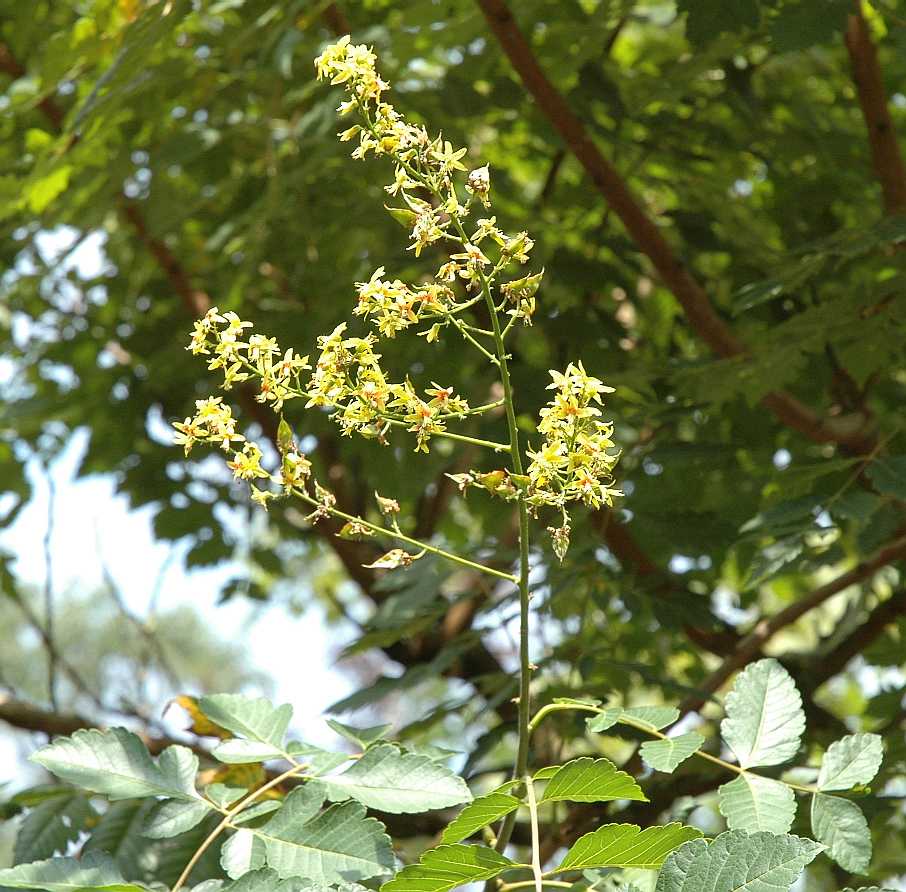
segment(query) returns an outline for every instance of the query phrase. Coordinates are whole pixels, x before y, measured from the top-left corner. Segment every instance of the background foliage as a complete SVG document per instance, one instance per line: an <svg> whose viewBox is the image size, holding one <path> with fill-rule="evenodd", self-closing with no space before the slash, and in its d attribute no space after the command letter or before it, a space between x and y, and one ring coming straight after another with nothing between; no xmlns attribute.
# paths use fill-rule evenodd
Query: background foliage
<svg viewBox="0 0 906 892"><path fill-rule="evenodd" d="M384 576L361 568L377 554L278 509L239 526L214 507L246 500L216 461L183 462L161 422L186 416L211 381L184 348L191 319L213 303L260 321L303 352L349 314L352 287L384 262L403 278L414 268L373 171L351 162L335 139L337 94L314 84L311 63L325 41L347 32L377 48L399 104L491 164L497 208L508 230L530 229L546 274L535 325L518 340L512 371L527 431L543 400L546 371L576 357L618 389L609 402L623 450L620 509L584 517L563 570L539 551L535 576L537 704L571 693L625 705L680 702L706 726L722 715L714 704L733 672L766 653L778 657L802 690L814 755L849 730L882 734L886 752L868 817L875 839L869 879L879 883L906 871L902 670L906 604L901 572L906 471L903 267L906 179L894 134L906 124L906 28L895 6L781 2L524 2L510 10L499 0L325 3L96 1L7 3L0 22L3 87L0 152L3 394L0 438L6 524L30 496L23 468L28 455L53 456L74 428L91 432L81 474L112 473L134 506L153 505L157 536L192 541L188 562L202 566L242 554L248 573L223 596L267 599L276 579L315 579L314 596L362 627L350 654L380 654L378 677L333 710L340 718L391 714L402 740L466 748L463 773L473 781L509 762L514 655L508 632L516 605L480 580L429 560ZM509 509L489 499L460 499L442 473L462 469L439 442L425 459L338 435L329 421L310 414L305 432L318 473L354 513L378 490L399 499L421 536L439 536L459 551L490 549L503 562L511 556L516 535ZM652 804L631 811L642 826L663 814L722 829L714 791L728 779L699 761L645 787ZM441 381L462 382L478 400L492 393L488 370L450 338L430 359ZM538 767L589 749L582 720L557 715L536 739ZM601 808L572 806L545 832L566 845L601 821ZM417 374L427 359L417 338L387 344L388 363ZM822 856L807 869L816 890L860 885ZM90 276L67 261L69 250L94 239L103 260ZM605 737L593 744L615 760L632 759L630 745ZM393 832L421 837L442 828L430 815ZM272 436L269 419L240 394L238 409ZM7 569L2 594L34 600ZM11 694L36 696L30 681L13 677Z"/></svg>

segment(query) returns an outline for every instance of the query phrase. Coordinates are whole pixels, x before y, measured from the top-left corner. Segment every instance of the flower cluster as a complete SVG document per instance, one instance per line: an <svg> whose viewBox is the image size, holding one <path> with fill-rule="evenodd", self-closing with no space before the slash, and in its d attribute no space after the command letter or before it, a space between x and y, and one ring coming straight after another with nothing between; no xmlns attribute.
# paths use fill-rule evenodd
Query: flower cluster
<svg viewBox="0 0 906 892"><path fill-rule="evenodd" d="M188 456L196 443L215 443L221 446L225 451L230 449L232 444L244 442L245 438L236 432L237 420L233 417L231 407L224 404L221 397L212 397L202 400L196 400L196 414L192 417L187 417L184 422L175 422L173 426L177 432L174 438L175 445L184 445L184 455Z"/></svg>
<svg viewBox="0 0 906 892"><path fill-rule="evenodd" d="M455 147L440 135L432 139L424 128L407 122L382 96L388 85L375 70L375 54L365 45L352 45L347 37L328 47L316 61L318 76L343 85L351 96L338 107L341 114L357 109L364 121L341 132L341 140L359 139L352 157L363 158L369 153L390 156L395 162L394 181L385 187L390 195L401 198L407 207L387 208L392 215L410 229L410 248L418 257L425 248L445 239L460 243L463 251L453 254L436 278L441 282L463 281L469 291L487 286L509 263L527 264L534 243L524 231L511 236L497 228L494 218L478 220L478 228L467 238L461 225L476 200L484 209L490 206L491 175L488 164L468 171L463 187L467 197L461 202L453 175L467 170L464 160L468 150ZM380 333L390 336L416 321L410 292L395 293L383 302L376 318ZM534 308L533 295L513 302L509 313L529 321ZM488 237L496 243L496 254L492 259L478 246ZM400 298L402 305L394 308L388 302ZM436 339L436 328L429 337Z"/></svg>
<svg viewBox="0 0 906 892"><path fill-rule="evenodd" d="M612 504L613 497L623 495L612 486L614 467L619 458L612 439L613 427L611 423L600 420L602 395L614 391L600 380L587 374L581 363L571 363L563 373L551 370L552 384L547 388L556 391L553 399L541 410L538 428L544 439L538 451L529 450L530 463L527 470L530 494L527 499L534 506L546 505L560 508L563 515L563 526L550 529L559 555L568 546L569 526L566 504L579 500L593 509Z"/></svg>
<svg viewBox="0 0 906 892"><path fill-rule="evenodd" d="M487 165L469 171L464 161L467 151L406 121L383 97L389 86L376 71L376 57L369 47L352 45L348 37L327 48L316 61L318 76L343 85L349 95L339 112L358 111L363 122L340 133L341 140L359 139L353 157L361 158L371 152L394 160L394 180L384 189L405 206L387 208L393 217L409 229L415 256L431 246L451 245L435 274L416 286L388 276L380 266L367 281L355 283L358 300L353 312L374 324L377 333L349 337L345 322L317 340L318 356L314 366L292 350L281 351L276 339L251 332L252 324L215 307L196 322L188 350L209 357L208 368L223 372L223 387L257 380L256 399L282 415L275 440L281 461L276 474L262 467L262 450L237 432L231 410L218 396L196 402L196 415L174 425L187 455L196 442L212 442L233 453L228 463L236 479L249 482L253 500L265 507L281 495L295 494L314 509L308 516L313 523L330 515L346 520L338 535L359 539L377 532L404 539L396 518L400 506L393 500L375 496L388 527L382 528L336 509L336 497L312 478L311 462L299 450L281 410L289 400L303 398L306 408L325 407L346 436L354 433L383 442L394 425L415 433L416 450L426 452L433 436L447 436L501 453L519 446L515 425L509 412L510 443L500 443L446 430L448 422L482 414L503 405L503 399L471 409L466 399L438 383L419 391L410 380L391 381L382 367L378 341L428 321L427 341L436 341L441 330L450 325L501 372L503 392L509 394L505 339L515 322L531 323L544 270L501 282L508 268L528 264L534 244L527 233L506 234L491 214L469 222L472 207L490 208L491 174ZM601 420L602 395L613 390L572 363L563 373L552 371L554 398L541 412L538 428L542 441L523 474L516 455L512 467L451 475L461 491L479 487L498 497L519 502L522 512L553 508L561 513L561 526L549 528L557 556L563 559L570 537L569 503L580 501L594 509L613 502L612 472L619 455L613 448L612 425ZM369 567L386 568L407 565L422 555L394 549ZM481 302L492 328L471 324L466 312ZM278 489L259 489L253 484L263 479ZM501 326L502 313L511 318Z"/></svg>
<svg viewBox="0 0 906 892"><path fill-rule="evenodd" d="M257 401L271 405L275 411L280 411L286 401L302 395L299 375L310 368L307 356L297 356L291 348L281 353L276 339L253 333L244 341L244 329L252 327L252 323L242 320L233 312L220 313L218 307L209 310L202 319L195 321L189 349L192 353L212 356L207 366L211 370L222 369L224 377L223 388L229 389L235 384L256 376L260 382L260 391L256 396Z"/></svg>
<svg viewBox="0 0 906 892"><path fill-rule="evenodd" d="M380 354L374 351L375 336L345 338L346 323L341 323L331 334L319 337L318 344L321 351L309 383L307 406L326 406L336 408L334 418L348 436L354 432L383 441L389 428L394 425L404 426L416 435L416 450L427 452L431 436L445 432L447 419L464 417L470 410L466 400L454 394L453 387L444 388L435 383L424 391L427 399L420 397L409 379L398 383L389 382L380 365Z"/></svg>
<svg viewBox="0 0 906 892"><path fill-rule="evenodd" d="M415 289L398 280L383 279L385 272L384 267L379 267L368 282L356 283L358 302L354 310L355 314L373 318L374 323L380 334L389 338L395 337L396 333L420 322L424 315L435 317L445 315L454 295L449 287L443 282L433 281Z"/></svg>

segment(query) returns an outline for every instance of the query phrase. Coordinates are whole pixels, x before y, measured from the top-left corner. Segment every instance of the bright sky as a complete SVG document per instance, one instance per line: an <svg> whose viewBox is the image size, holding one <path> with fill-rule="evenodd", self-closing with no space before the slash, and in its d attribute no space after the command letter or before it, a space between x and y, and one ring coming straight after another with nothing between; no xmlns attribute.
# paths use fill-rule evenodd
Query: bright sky
<svg viewBox="0 0 906 892"><path fill-rule="evenodd" d="M158 603L161 609L191 602L221 638L246 642L252 665L273 679L275 700L292 703L295 711L294 728L309 742L325 744L336 742L336 736L324 723L321 715L326 706L350 692L350 680L331 664L338 645L337 630L326 631L322 612L314 607L298 618L279 606L266 608L238 597L219 607L216 603L222 584L243 570L231 561L206 569L185 570L181 560L188 547L177 544L178 559L171 561L162 584ZM88 439L86 431L76 433L50 467L55 491L52 545L53 587L59 593L72 586L85 592L103 584L98 542L102 543L103 559L131 609L141 615L174 545L156 541L152 527L153 508L130 510L126 497L116 494L111 476L75 479L75 472ZM36 462L28 467L34 495L10 528L0 532L0 546L16 555L14 571L23 583L43 586L46 578L43 541L47 529L49 486ZM75 267L85 277L97 275L103 266L103 236L90 237L68 255L64 253L75 244L75 232L62 228L42 235L41 252L48 261L58 259L58 274ZM14 370L7 362L0 371L0 381ZM29 320L13 319L27 333ZM0 732L0 760L4 754L4 735ZM28 272L20 262L16 272ZM7 779L0 771L0 783Z"/></svg>

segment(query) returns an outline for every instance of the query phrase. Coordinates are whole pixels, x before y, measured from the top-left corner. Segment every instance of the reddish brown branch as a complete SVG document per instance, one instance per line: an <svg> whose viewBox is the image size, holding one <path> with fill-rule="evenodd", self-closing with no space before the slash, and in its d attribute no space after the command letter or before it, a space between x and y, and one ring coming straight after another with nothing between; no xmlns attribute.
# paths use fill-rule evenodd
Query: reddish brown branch
<svg viewBox="0 0 906 892"><path fill-rule="evenodd" d="M854 0L855 12L849 17L845 40L849 55L861 110L867 128L873 168L882 189L885 211L889 214L906 212L906 169L890 113L876 49L863 13L861 0Z"/></svg>
<svg viewBox="0 0 906 892"><path fill-rule="evenodd" d="M827 681L845 670L851 660L865 651L889 626L906 613L906 588L898 591L871 611L865 621L844 638L830 651L817 657L813 665L802 674L801 689L804 695L811 693Z"/></svg>
<svg viewBox="0 0 906 892"><path fill-rule="evenodd" d="M658 227L641 206L622 177L602 154L590 137L583 124L545 74L504 0L477 0L494 34L529 93L585 170L598 190L619 218L638 247L650 260L664 283L675 296L695 332L717 355L726 358L746 355L746 348L715 310L706 292L677 255ZM861 425L840 423L835 419L823 419L791 395L783 392L772 392L761 400L783 423L816 442L834 442L862 452L869 441Z"/></svg>
<svg viewBox="0 0 906 892"><path fill-rule="evenodd" d="M665 601L698 597L689 591L676 576L658 567L643 550L625 524L616 523L607 511L594 513L592 520L608 548L626 571L652 582L651 595ZM740 640L738 635L729 625L722 629L706 629L687 623L683 628L685 635L696 645L714 654L722 657L734 652Z"/></svg>
<svg viewBox="0 0 906 892"><path fill-rule="evenodd" d="M753 631L740 642L738 649L719 666L704 682L697 686L701 694L687 699L680 707L683 714L699 709L705 703L706 697L720 689L733 673L749 664L760 656L765 645L779 632L848 587L866 580L884 566L906 557L906 536L892 542L858 565L789 605L769 619L761 621Z"/></svg>

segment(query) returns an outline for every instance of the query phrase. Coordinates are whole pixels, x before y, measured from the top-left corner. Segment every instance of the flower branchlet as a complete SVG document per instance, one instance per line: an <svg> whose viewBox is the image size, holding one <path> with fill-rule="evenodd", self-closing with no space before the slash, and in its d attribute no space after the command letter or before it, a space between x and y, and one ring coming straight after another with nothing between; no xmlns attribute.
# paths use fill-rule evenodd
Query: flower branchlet
<svg viewBox="0 0 906 892"><path fill-rule="evenodd" d="M317 75L345 88L348 97L339 107L340 114L357 112L361 121L339 133L342 141L357 141L352 157L385 156L393 161L393 180L384 189L399 204L386 210L410 231L409 249L418 257L429 247L450 247L436 272L420 283L405 283L379 266L367 281L356 283L357 301L352 311L375 327L362 337L348 335L345 321L317 340L317 360L280 348L275 338L253 332L251 323L215 308L195 323L188 350L209 357L208 368L222 371L224 390L240 382L258 381L257 399L281 415L277 438L281 466L274 474L262 467L262 449L239 434L230 408L218 396L196 402L196 415L174 425L187 456L195 443L214 443L233 453L228 465L237 479L250 483L254 500L265 508L271 500L294 494L309 503L311 523L333 515L347 520L338 535L360 539L379 531L411 543L398 526L399 503L376 494L378 509L390 525L389 529L337 511L335 496L312 477L312 464L298 448L282 411L293 399L302 399L306 408L325 407L346 436L357 434L385 444L395 426L415 434L415 450L428 452L432 438L442 435L511 454L512 466L450 475L462 493L478 488L534 513L551 507L561 514L560 526L548 528L556 555L562 560L570 541L569 503L581 502L595 509L613 502L613 469L619 455L612 441L612 424L601 419L602 395L613 390L573 363L563 372L552 371L554 398L542 411L538 426L541 442L523 473L517 438L507 444L478 439L450 429L452 423L465 422L505 404L512 428L512 397L475 408L452 388L432 381L429 388L417 388L408 377L395 381L382 366L378 342L413 328L431 344L449 327L499 369L506 395L509 387L504 340L516 321L531 325L544 270L505 280L506 271L529 264L534 244L527 232L505 233L491 213L469 223L473 208L490 209L492 181L489 165L467 168L467 150L410 122L383 98L390 85L377 73L375 52L344 37L329 47L316 60ZM379 568L405 566L421 556L396 548L369 566ZM493 317L493 330L478 326L469 311L481 301ZM259 489L253 483L267 479L277 489ZM497 324L498 313L511 317L504 328Z"/></svg>

